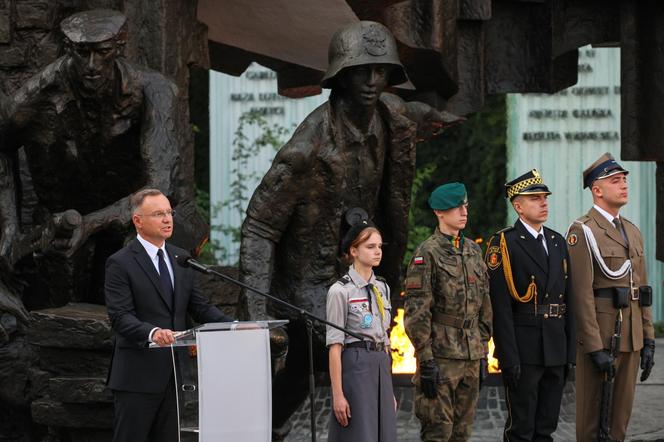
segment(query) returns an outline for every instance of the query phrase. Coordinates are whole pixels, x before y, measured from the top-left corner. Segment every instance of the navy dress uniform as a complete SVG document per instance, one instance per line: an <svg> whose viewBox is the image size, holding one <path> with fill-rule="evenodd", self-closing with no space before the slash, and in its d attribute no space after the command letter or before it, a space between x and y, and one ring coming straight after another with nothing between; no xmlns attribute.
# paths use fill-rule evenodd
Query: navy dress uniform
<svg viewBox="0 0 664 442"><path fill-rule="evenodd" d="M361 336L363 341L327 325L326 345L340 344L344 345L341 357L342 371L342 387L344 395L349 404L351 415L348 426L342 428L332 411L328 436L328 442L396 442L396 415L392 382L388 332L391 320L390 290L386 280L373 274L366 282L351 264L345 275L330 287L327 298L327 320ZM342 242L342 250L347 252L350 247L350 243L360 232L363 226L352 226ZM365 227L371 226L365 222Z"/></svg>
<svg viewBox="0 0 664 442"><path fill-rule="evenodd" d="M490 279L490 294L492 303L495 352L502 371L509 413L504 432L504 441L550 441L557 425L563 390L568 373L575 361L575 335L570 297L570 279L566 244L563 236L543 225L537 237L535 229L519 218L513 226L500 231L490 239L485 257ZM519 195L551 194L537 170L533 170L505 184L507 196L511 201Z"/></svg>

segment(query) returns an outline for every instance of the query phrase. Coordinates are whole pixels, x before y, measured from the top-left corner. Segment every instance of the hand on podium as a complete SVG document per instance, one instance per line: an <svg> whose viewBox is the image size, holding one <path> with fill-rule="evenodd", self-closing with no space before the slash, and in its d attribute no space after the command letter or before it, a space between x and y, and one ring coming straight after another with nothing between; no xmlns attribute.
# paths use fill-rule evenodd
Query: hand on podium
<svg viewBox="0 0 664 442"><path fill-rule="evenodd" d="M160 329L155 330L152 336L152 341L156 344L160 346L167 346L172 345L175 341L175 337L173 331L168 329Z"/></svg>

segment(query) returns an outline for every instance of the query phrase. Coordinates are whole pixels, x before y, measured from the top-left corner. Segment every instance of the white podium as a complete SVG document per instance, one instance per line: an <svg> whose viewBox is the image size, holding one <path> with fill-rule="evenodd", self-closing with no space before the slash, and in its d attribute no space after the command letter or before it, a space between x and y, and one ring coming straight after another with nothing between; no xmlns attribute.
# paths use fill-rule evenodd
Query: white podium
<svg viewBox="0 0 664 442"><path fill-rule="evenodd" d="M271 366L269 332L271 328L286 325L287 320L245 322L210 323L176 334L176 341L171 348L177 394L177 401L181 441L218 442L271 442L272 399L271 394Z"/></svg>

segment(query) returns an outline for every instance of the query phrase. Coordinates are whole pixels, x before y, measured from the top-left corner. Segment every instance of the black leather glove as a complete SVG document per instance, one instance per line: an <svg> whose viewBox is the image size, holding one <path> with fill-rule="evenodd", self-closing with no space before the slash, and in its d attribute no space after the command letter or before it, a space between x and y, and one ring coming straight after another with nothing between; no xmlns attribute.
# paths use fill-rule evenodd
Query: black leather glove
<svg viewBox="0 0 664 442"><path fill-rule="evenodd" d="M517 388L518 384L521 374L521 369L519 364L514 366L506 367L501 369L502 373L503 380L505 384L509 388L513 390Z"/></svg>
<svg viewBox="0 0 664 442"><path fill-rule="evenodd" d="M654 360L655 345L655 341L651 339L644 339L644 345L640 352L641 361L640 366L642 370L640 381L643 382L647 380L650 375L653 366L655 365Z"/></svg>
<svg viewBox="0 0 664 442"><path fill-rule="evenodd" d="M576 364L570 363L569 362L565 364L564 369L564 382L566 383L568 380L570 375L574 369Z"/></svg>
<svg viewBox="0 0 664 442"><path fill-rule="evenodd" d="M483 385L488 376L488 362L486 358L482 358L480 359L479 376L479 385L481 389Z"/></svg>
<svg viewBox="0 0 664 442"><path fill-rule="evenodd" d="M425 397L432 399L436 397L437 393L437 386L439 382L439 368L434 360L420 362L420 388Z"/></svg>
<svg viewBox="0 0 664 442"><path fill-rule="evenodd" d="M590 352L589 355L596 367L600 373L607 373L612 369L614 361L614 357L606 350L597 350L599 351Z"/></svg>

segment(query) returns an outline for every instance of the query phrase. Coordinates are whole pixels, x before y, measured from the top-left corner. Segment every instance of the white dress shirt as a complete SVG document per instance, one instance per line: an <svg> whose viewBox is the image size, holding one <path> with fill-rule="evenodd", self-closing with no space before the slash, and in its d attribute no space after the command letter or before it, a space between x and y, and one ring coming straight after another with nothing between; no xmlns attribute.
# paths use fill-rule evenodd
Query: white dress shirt
<svg viewBox="0 0 664 442"><path fill-rule="evenodd" d="M603 216L615 227L615 224L613 224L613 219L618 218L619 220L619 215L615 217L597 205L592 206Z"/></svg>
<svg viewBox="0 0 664 442"><path fill-rule="evenodd" d="M541 241L545 250L548 256L548 249L546 239L544 235L543 227L540 227L540 231L535 230L534 228L527 223L521 219L519 219L519 220L524 226L529 233L536 239L537 239L540 234L542 235L542 239Z"/></svg>
<svg viewBox="0 0 664 442"><path fill-rule="evenodd" d="M140 234L137 234L137 239L142 246L143 246L152 262L158 274L159 274L158 254L158 250L162 250L165 262L170 274L171 283L172 283L174 288L174 275L172 266L167 251L166 253L165 243L160 247L158 247L141 237ZM152 339L153 335L156 330L160 329L160 327L154 327L150 332L148 338L149 342L154 342Z"/></svg>

